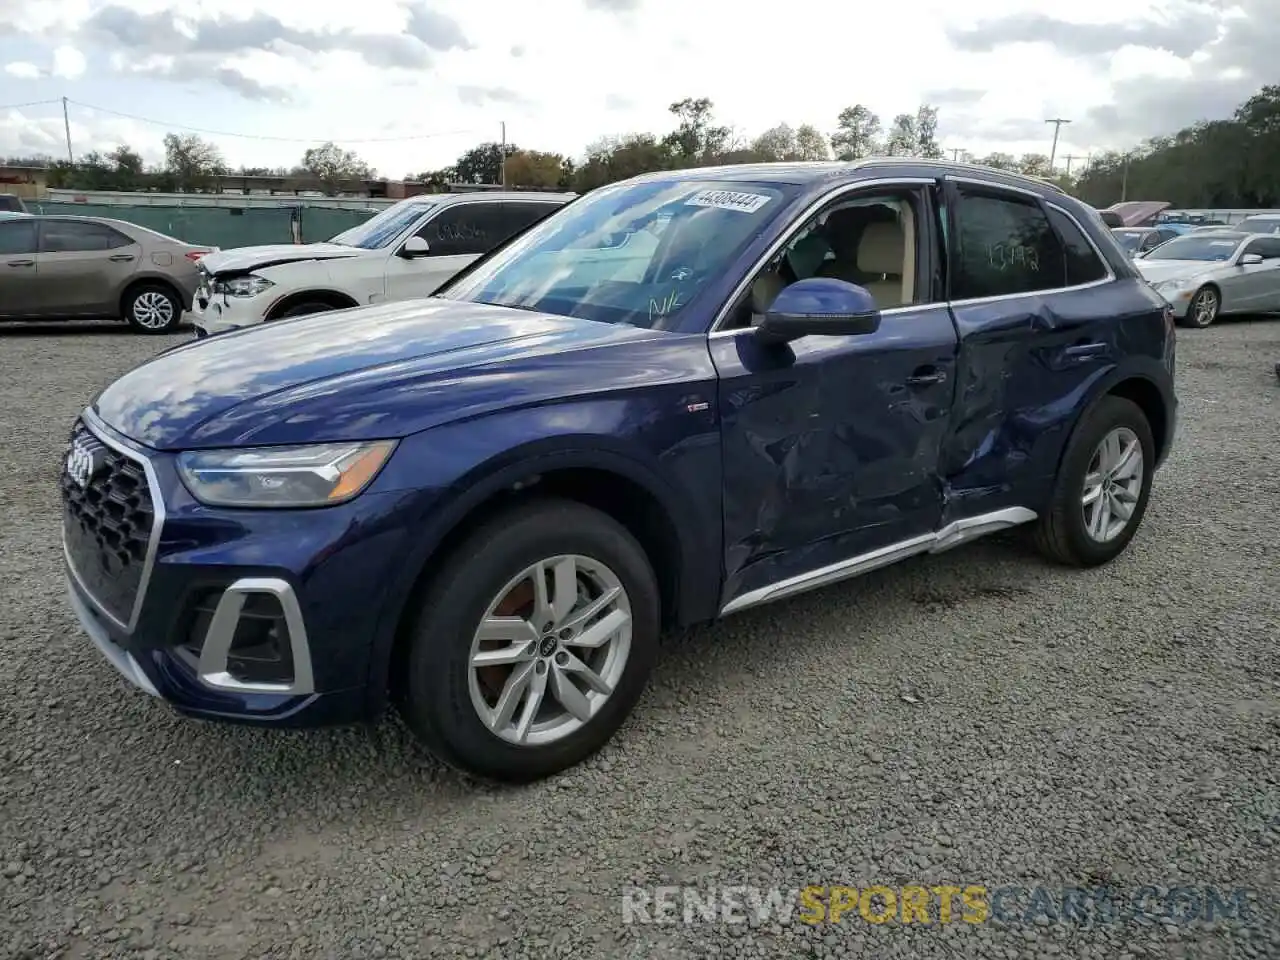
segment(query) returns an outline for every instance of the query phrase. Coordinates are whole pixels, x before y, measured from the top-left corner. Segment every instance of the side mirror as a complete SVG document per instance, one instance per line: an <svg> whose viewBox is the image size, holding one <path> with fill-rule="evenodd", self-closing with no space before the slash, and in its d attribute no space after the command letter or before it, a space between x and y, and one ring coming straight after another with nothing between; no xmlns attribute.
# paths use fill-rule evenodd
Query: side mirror
<svg viewBox="0 0 1280 960"><path fill-rule="evenodd" d="M1239 261L1241 266L1262 264L1264 258L1258 254L1244 254Z"/></svg>
<svg viewBox="0 0 1280 960"><path fill-rule="evenodd" d="M755 329L757 338L769 344L782 344L810 335L833 336L863 335L873 333L880 327L880 312L872 296L865 288L834 278L808 278L787 286L780 292L762 321Z"/></svg>
<svg viewBox="0 0 1280 960"><path fill-rule="evenodd" d="M429 245L425 239L416 235L409 238L400 250L399 255L406 259L411 259L427 255L430 251Z"/></svg>

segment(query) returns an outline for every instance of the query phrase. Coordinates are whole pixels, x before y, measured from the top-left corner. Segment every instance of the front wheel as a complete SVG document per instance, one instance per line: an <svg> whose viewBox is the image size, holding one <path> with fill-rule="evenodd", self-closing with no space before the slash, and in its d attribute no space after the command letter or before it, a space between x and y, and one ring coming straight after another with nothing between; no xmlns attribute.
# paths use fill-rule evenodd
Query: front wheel
<svg viewBox="0 0 1280 960"><path fill-rule="evenodd" d="M183 308L182 303L175 291L160 284L145 284L128 293L123 306L124 317L134 330L146 334L161 334L170 332L180 324Z"/></svg>
<svg viewBox="0 0 1280 960"><path fill-rule="evenodd" d="M1115 396L1105 396L1086 414L1069 441L1057 478L1050 507L1034 529L1034 543L1046 558L1068 565L1090 567L1107 563L1119 555L1133 538L1144 516L1150 493L1156 448L1145 413L1131 401Z"/></svg>
<svg viewBox="0 0 1280 960"><path fill-rule="evenodd" d="M627 530L607 515L572 501L536 501L499 515L476 531L446 564L425 595L412 633L401 710L411 728L435 755L455 768L486 779L514 782L538 780L572 767L602 747L623 723L642 693L656 656L660 618L659 590L647 555Z"/></svg>
<svg viewBox="0 0 1280 960"><path fill-rule="evenodd" d="M309 301L294 305L290 307L271 319L282 319L310 315L330 311L336 309L331 304L319 301Z"/></svg>
<svg viewBox="0 0 1280 960"><path fill-rule="evenodd" d="M1201 329L1206 328L1214 323L1220 310L1220 298L1217 290L1210 286L1205 286L1196 291L1189 303L1185 319L1185 325Z"/></svg>

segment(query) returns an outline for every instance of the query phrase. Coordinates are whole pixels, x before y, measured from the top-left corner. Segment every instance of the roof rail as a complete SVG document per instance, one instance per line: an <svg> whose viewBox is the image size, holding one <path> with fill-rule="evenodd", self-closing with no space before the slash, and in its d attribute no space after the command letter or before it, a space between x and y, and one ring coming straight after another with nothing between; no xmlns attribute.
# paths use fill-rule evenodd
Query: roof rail
<svg viewBox="0 0 1280 960"><path fill-rule="evenodd" d="M1068 195L1067 191L1058 184L1047 178L1030 175L980 164L940 159L924 159L917 157L880 157L872 156L862 159L861 164L917 164L924 163L935 164L948 168L978 172L997 173L1018 180L1036 183L1063 195Z"/></svg>

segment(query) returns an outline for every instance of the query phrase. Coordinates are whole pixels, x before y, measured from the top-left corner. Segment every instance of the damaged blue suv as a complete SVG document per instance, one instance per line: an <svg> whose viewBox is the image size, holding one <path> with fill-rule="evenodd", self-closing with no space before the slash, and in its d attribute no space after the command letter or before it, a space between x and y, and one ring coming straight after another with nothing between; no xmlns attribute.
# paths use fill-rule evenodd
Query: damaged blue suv
<svg viewBox="0 0 1280 960"><path fill-rule="evenodd" d="M61 481L70 604L100 651L135 685L193 716L287 727L374 719L393 703L426 746L446 762L478 776L519 782L573 766L612 737L644 689L663 629L714 619L1007 528L1024 527L1051 560L1084 568L1112 561L1136 534L1175 431L1174 332L1168 305L1143 281L1093 210L1044 182L984 168L921 160L870 160L857 163L741 166L658 173L611 185L576 200L471 266L430 298L281 321L184 345L138 367L105 389L74 424Z"/></svg>

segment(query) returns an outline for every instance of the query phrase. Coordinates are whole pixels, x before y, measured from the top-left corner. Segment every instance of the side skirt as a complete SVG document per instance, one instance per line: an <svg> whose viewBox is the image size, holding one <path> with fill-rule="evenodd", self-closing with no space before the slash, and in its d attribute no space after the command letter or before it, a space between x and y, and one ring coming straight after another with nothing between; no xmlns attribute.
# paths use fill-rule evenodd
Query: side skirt
<svg viewBox="0 0 1280 960"><path fill-rule="evenodd" d="M927 553L940 553L994 532L1021 525L1038 519L1036 512L1023 507L1012 507L989 513L957 520L935 532L923 535L749 591L733 599L721 609L721 616L823 587L887 566L912 556Z"/></svg>

